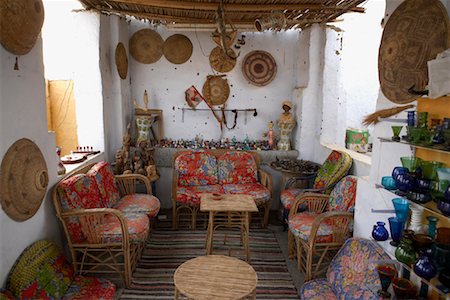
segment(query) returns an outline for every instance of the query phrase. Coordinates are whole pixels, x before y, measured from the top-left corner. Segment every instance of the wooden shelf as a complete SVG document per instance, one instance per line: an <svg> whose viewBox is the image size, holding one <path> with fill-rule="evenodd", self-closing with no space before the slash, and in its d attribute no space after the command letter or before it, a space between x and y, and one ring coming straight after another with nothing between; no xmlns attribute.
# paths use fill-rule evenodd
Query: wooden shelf
<svg viewBox="0 0 450 300"><path fill-rule="evenodd" d="M440 145L427 146L423 146L409 143L410 142L402 141L393 141L391 138L379 137L379 140L383 142L387 142L398 143L406 145L408 145L414 148L428 150L437 152L441 153L450 154L450 150L446 150L444 146Z"/></svg>

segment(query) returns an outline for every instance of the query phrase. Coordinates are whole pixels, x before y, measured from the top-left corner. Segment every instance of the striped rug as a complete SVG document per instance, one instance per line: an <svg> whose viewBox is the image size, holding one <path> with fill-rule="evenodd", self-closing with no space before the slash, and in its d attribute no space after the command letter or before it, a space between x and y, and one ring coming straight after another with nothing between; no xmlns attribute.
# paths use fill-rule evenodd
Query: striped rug
<svg viewBox="0 0 450 300"><path fill-rule="evenodd" d="M157 228L153 230L139 263L133 275L132 289L123 289L119 299L173 299L174 295L173 275L177 267L184 262L195 257L205 255L205 230L172 230L165 224L160 223ZM250 238L251 264L257 273L258 277L257 292L257 299L298 299L298 294L287 268L285 261L274 234L269 229L251 229ZM236 231L218 231L214 237L214 254L229 255L243 259L243 249L239 242L239 236Z"/></svg>

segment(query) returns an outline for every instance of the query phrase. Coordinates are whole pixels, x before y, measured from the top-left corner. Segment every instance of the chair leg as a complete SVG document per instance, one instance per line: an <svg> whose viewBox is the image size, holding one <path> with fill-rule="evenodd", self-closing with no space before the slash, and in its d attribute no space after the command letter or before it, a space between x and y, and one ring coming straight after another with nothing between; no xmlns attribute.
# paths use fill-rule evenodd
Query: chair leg
<svg viewBox="0 0 450 300"><path fill-rule="evenodd" d="M288 234L288 255L289 259L294 259L295 257L295 245L294 247L295 240L294 236L289 229Z"/></svg>
<svg viewBox="0 0 450 300"><path fill-rule="evenodd" d="M306 269L305 281L308 281L312 279L312 266L313 254L314 250L312 246L309 245L307 249L306 250L307 254Z"/></svg>
<svg viewBox="0 0 450 300"><path fill-rule="evenodd" d="M304 272L303 269L303 250L302 245L298 237L295 237L295 242L297 250L297 264L298 270L300 273Z"/></svg>
<svg viewBox="0 0 450 300"><path fill-rule="evenodd" d="M283 208L283 231L286 231L288 228L288 222L289 210L288 210L285 208Z"/></svg>
<svg viewBox="0 0 450 300"><path fill-rule="evenodd" d="M269 220L269 215L270 211L269 204L271 202L266 202L268 203L265 203L263 207L264 207L265 212L264 213L263 228L267 228Z"/></svg>
<svg viewBox="0 0 450 300"><path fill-rule="evenodd" d="M192 207L191 211L192 213L192 221L191 225L192 230L196 230L197 212L197 211L196 207Z"/></svg>
<svg viewBox="0 0 450 300"><path fill-rule="evenodd" d="M177 209L176 204L175 203L172 208L172 229L177 229L178 227Z"/></svg>

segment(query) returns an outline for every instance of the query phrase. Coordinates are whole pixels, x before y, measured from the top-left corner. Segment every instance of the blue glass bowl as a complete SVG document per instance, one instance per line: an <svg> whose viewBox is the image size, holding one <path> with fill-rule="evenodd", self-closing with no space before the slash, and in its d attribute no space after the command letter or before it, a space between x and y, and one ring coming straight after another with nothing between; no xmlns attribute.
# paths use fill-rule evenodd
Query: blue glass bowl
<svg viewBox="0 0 450 300"><path fill-rule="evenodd" d="M384 176L383 178L382 176L381 184L385 189L389 190L393 190L397 189L396 183L393 177L391 176Z"/></svg>

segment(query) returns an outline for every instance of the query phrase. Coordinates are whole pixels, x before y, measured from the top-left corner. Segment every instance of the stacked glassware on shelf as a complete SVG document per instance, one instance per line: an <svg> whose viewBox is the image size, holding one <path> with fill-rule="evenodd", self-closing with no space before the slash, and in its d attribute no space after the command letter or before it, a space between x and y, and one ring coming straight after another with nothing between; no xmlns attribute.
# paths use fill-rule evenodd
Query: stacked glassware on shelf
<svg viewBox="0 0 450 300"><path fill-rule="evenodd" d="M377 269L380 275L380 279L384 284L378 294L382 297L387 296L386 292L391 280L397 299L408 299L415 298L417 293L414 285L410 280L410 270L412 269L416 275L429 281L439 273L440 289L445 293L450 292L450 228L446 227L441 227L437 228L438 219L433 216L427 216L428 224L426 227L426 233L416 232L405 228L408 220L410 202L404 198L395 198L392 200L395 211L395 217L388 218L389 223L389 231L387 230L384 222L379 222L373 227L372 236L376 241L386 241L389 237L389 232L392 239L390 244L396 247L395 252L395 258L409 268L404 268L401 277L394 279L398 274L388 270L388 265ZM422 282L420 289L419 296L426 298L428 293L428 285Z"/></svg>

